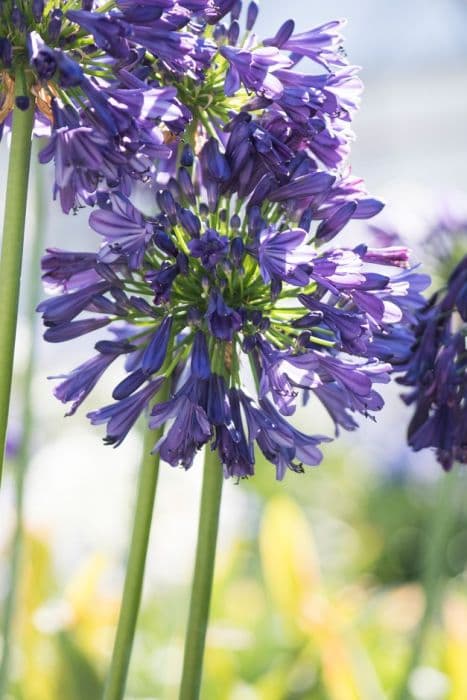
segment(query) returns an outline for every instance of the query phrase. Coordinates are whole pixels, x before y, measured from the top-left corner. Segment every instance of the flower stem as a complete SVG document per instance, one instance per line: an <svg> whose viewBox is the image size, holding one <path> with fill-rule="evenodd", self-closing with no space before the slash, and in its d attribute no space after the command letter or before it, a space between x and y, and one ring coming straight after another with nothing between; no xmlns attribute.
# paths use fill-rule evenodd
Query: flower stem
<svg viewBox="0 0 467 700"><path fill-rule="evenodd" d="M398 691L395 695L395 700L411 700L412 696L409 686L411 674L420 662L424 649L427 634L430 628L433 616L436 612L441 598L444 577L443 566L447 541L453 521L457 513L458 494L461 489L457 472L442 475L438 486L437 501L434 510L430 531L427 535L426 544L423 587L425 596L425 605L424 612L413 638L408 662L401 680Z"/></svg>
<svg viewBox="0 0 467 700"><path fill-rule="evenodd" d="M179 700L198 700L200 692L204 651L212 587L218 528L223 477L223 471L218 458L217 451L212 451L206 446L202 493L195 567L187 632L185 640L184 660L181 686Z"/></svg>
<svg viewBox="0 0 467 700"><path fill-rule="evenodd" d="M162 428L156 431L147 429L145 435L142 461L137 494L134 520L120 613L109 672L103 696L104 700L123 700L141 598L143 583L159 470L159 455L152 455L151 450L162 433ZM157 400L163 402L167 397L167 388L163 387Z"/></svg>
<svg viewBox="0 0 467 700"><path fill-rule="evenodd" d="M26 307L26 319L31 336L27 351L26 367L22 379L22 424L21 441L18 456L14 463L15 489L15 529L13 535L7 595L5 600L2 631L2 656L0 664L0 700L5 698L9 674L12 628L17 601L18 588L21 572L24 528L23 519L24 483L31 452L31 441L33 430L33 412L32 389L37 346L35 331L38 317L35 310L40 295L41 283L39 266L43 245L45 226L44 190L42 174L36 172L34 179L35 224L28 268Z"/></svg>
<svg viewBox="0 0 467 700"><path fill-rule="evenodd" d="M29 171L31 150L31 138L34 116L34 104L31 98L28 109L22 110L15 106L13 111L12 132L6 193L2 248L0 263L0 298L2 306L2 326L0 337L0 483L2 474L11 388L18 308L25 222ZM25 90L24 69L18 68L15 78L15 97L23 97Z"/></svg>

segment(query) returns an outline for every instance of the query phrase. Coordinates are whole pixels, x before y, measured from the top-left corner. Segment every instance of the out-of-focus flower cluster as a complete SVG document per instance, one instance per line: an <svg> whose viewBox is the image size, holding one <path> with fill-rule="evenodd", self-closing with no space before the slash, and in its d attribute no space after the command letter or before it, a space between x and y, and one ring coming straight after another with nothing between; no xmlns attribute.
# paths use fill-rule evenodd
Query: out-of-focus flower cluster
<svg viewBox="0 0 467 700"><path fill-rule="evenodd" d="M449 470L455 462L467 463L467 220L447 214L434 223L425 243L434 260L436 277L444 282L417 314L414 329L416 341L408 363L404 367L405 375L398 381L413 389L403 397L406 403L415 406L414 414L409 426L408 435L409 444L416 450L429 447L436 449L437 458L445 470Z"/></svg>
<svg viewBox="0 0 467 700"><path fill-rule="evenodd" d="M341 20L302 33L296 33L293 21L286 22L272 38L262 41L252 32L259 8L253 1L245 9L242 29L242 3L201 0L150 2L122 0L111 7L68 11L66 20L85 40L94 63L112 67L113 77L85 76L79 88L85 95L79 118L94 120L85 148L102 128L117 150L130 145L136 159L145 153L126 131L142 121L161 131L168 154L149 155L142 175L154 194L154 205L143 212L132 203L126 159L123 177L106 177L100 160L92 184L87 178L91 161L73 149L69 125L54 121L52 137L41 158L56 160L56 186L67 209L83 201L96 205L89 223L104 241L98 254L52 250L43 258L44 280L58 294L40 305L49 342L61 342L107 326L112 334L95 344L97 354L66 377L54 392L75 411L115 359L124 356L126 375L113 391L115 403L88 414L93 423L107 425L107 443L119 445L143 410L151 403L150 428L166 428L154 449L172 465L190 466L197 451L206 444L217 450L226 474L241 477L254 473L255 443L276 469L277 478L320 461L322 436L302 434L286 419L294 413L299 394L323 403L338 428L356 429L355 412L370 416L384 404L374 385L388 381L392 363L406 360L413 337L406 326L424 301L420 294L429 279L408 269L408 253L404 247L370 248L364 244L350 249L331 243L350 219L370 219L383 205L366 193L362 181L351 173L347 161L353 135L349 125L358 106L361 83L342 50ZM314 72L299 71L302 58L312 59ZM119 116L122 110L130 120L123 125ZM159 7L158 17L147 15Z"/></svg>

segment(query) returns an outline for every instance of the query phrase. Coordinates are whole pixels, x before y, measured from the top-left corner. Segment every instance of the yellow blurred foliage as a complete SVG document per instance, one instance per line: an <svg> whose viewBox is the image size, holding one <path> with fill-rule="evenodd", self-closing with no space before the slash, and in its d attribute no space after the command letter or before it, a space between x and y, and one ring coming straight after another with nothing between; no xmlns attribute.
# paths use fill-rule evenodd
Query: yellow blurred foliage
<svg viewBox="0 0 467 700"><path fill-rule="evenodd" d="M444 604L443 617L446 636L444 650L446 671L451 683L451 691L448 700L465 700L467 696L467 601L465 597L457 594L451 594Z"/></svg>
<svg viewBox="0 0 467 700"><path fill-rule="evenodd" d="M266 507L260 531L260 548L264 577L274 605L288 628L292 626L309 641L309 658L311 664L314 653L318 657L321 665L324 686L329 697L333 700L375 700L383 695L371 677L371 691L364 688L369 678L361 678L361 666L354 651L360 646L350 628L348 605L339 604L339 596L330 599L324 588L317 551L311 527L304 513L296 503L285 496L280 496L269 501Z"/></svg>
<svg viewBox="0 0 467 700"><path fill-rule="evenodd" d="M101 582L109 568L109 563L104 556L97 554L87 559L79 568L67 587L64 596L73 611L73 626L77 639L82 646L90 651L92 655L98 658L107 660L108 650L111 646L118 618L119 606L119 599L108 592L100 591Z"/></svg>
<svg viewBox="0 0 467 700"><path fill-rule="evenodd" d="M103 557L94 556L81 564L63 594L59 597L51 554L46 537L42 534L27 532L24 539L23 562L17 609L15 617L12 687L18 689L20 697L29 700L72 700L80 697L79 687L84 678L84 687L90 688L86 700L92 700L102 687L96 667L107 661L118 613L118 599L100 591L101 582L108 566Z"/></svg>

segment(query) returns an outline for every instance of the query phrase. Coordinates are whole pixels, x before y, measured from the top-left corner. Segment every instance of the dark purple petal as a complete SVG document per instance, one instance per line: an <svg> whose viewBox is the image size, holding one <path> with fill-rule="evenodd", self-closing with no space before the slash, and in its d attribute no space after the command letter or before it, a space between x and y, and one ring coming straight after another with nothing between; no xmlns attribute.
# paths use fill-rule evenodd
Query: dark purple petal
<svg viewBox="0 0 467 700"><path fill-rule="evenodd" d="M316 232L316 237L322 241L328 241L335 237L355 214L358 204L355 202L347 202L328 218L321 222Z"/></svg>
<svg viewBox="0 0 467 700"><path fill-rule="evenodd" d="M88 333L101 328L110 323L110 319L106 318L91 318L86 320L67 322L47 328L44 334L44 340L55 343L67 341Z"/></svg>
<svg viewBox="0 0 467 700"><path fill-rule="evenodd" d="M167 316L162 322L156 331L152 336L143 354L141 364L142 370L148 375L155 373L161 368L166 358L168 345L171 335L173 319L171 316Z"/></svg>
<svg viewBox="0 0 467 700"><path fill-rule="evenodd" d="M52 379L66 377L65 381L56 386L53 393L62 403L74 402L66 415L73 415L81 404L93 389L102 375L119 354L99 354L79 366L67 375L59 375L48 378Z"/></svg>
<svg viewBox="0 0 467 700"><path fill-rule="evenodd" d="M209 328L212 334L220 340L231 341L235 333L240 330L242 323L241 317L239 313L227 306L220 292L215 289L211 294L208 305L206 317Z"/></svg>
<svg viewBox="0 0 467 700"><path fill-rule="evenodd" d="M211 373L210 361L205 334L198 330L195 335L191 357L191 369L193 376L199 379L208 379Z"/></svg>
<svg viewBox="0 0 467 700"><path fill-rule="evenodd" d="M103 441L116 447L121 444L131 428L134 424L155 394L159 391L164 381L164 377L159 377L138 392L118 402L89 413L87 415L93 425L107 424L107 433Z"/></svg>

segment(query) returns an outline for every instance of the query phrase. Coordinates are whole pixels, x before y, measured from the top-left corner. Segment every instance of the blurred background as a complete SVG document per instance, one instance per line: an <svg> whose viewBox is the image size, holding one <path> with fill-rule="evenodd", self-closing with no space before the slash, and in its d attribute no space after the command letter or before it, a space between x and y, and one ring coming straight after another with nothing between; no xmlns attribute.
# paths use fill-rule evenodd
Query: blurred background
<svg viewBox="0 0 467 700"><path fill-rule="evenodd" d="M441 471L430 452L412 454L404 444L408 415L397 386L386 392L387 404L377 423L362 420L361 429L325 447L324 464L301 475L289 473L283 483L274 482L273 468L260 461L255 479L225 483L211 624L208 637L203 700L379 700L395 698L424 608L422 585L431 524L439 503ZM15 390L10 423L11 455L23 428L21 402L29 346L35 343L38 357L31 386L34 408L33 451L26 475L24 555L11 650L11 671L7 697L16 700L99 700L112 644L128 545L140 450L140 436L134 431L117 451L103 445L99 429L88 426L85 411L109 402L112 376L103 381L76 417L65 419L63 406L52 396L53 383L46 377L67 372L88 357L94 340L86 338L67 347L45 346L27 316L25 296L17 346ZM346 46L351 62L361 66L365 89L360 115L356 119L352 165L355 173L365 178L368 190L389 203L376 223L396 226L429 272L433 262L421 242L435 219L446 212L467 214L465 155L467 151L467 4L464 0L395 0L388 2L333 0L324 3L263 0L257 32L270 37L285 18L294 17L300 31L337 17L347 17ZM171 700L177 697L195 546L201 471L196 463L188 473L162 465L142 609L127 690L127 700ZM448 503L447 544L440 554L446 578L442 600L427 635L423 653L408 681L414 700L465 700L467 696L467 487L463 472L448 476L457 480L456 499ZM32 233L41 214L46 218L46 244L79 250L95 248L96 236L87 230L86 216L65 217L51 200L51 171L41 166L32 179L28 226ZM15 462L13 458L0 495L0 599L6 606L15 516ZM329 427L311 406L297 417L298 424L314 433ZM361 224L355 235L367 241L369 234ZM2 143L0 153L4 170L8 151ZM26 246L25 270L31 253L32 243Z"/></svg>

